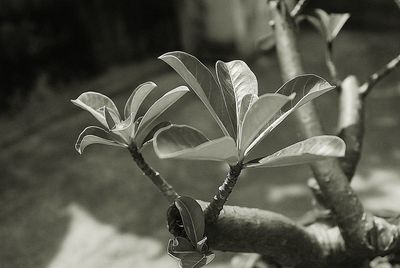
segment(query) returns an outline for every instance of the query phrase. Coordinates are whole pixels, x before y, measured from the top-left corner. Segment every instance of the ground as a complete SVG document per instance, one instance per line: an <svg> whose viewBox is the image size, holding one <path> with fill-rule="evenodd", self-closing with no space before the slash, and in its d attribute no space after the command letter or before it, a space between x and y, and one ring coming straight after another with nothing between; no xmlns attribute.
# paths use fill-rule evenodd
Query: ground
<svg viewBox="0 0 400 268"><path fill-rule="evenodd" d="M177 75L169 70L161 61L150 60L145 62L114 68L98 78L82 83L76 83L55 94L48 91L44 82L38 85L39 89L25 108L11 116L3 116L0 121L1 148L0 157L0 267L101 268L149 267L160 268L176 267L175 262L166 255L165 248L169 235L165 227L166 202L148 180L133 163L128 152L122 149L100 146L89 148L80 156L74 149L74 144L80 131L87 125L96 124L89 114L72 105L69 100L88 90L95 90L110 95L121 109L132 89L142 82L152 80L160 86L159 94L184 82ZM366 130L364 153L353 184L362 197L366 206L376 210L389 209L399 211L400 199L400 142L400 104L400 71L395 71L387 80L376 87L367 101ZM246 170L229 200L230 204L268 209L282 213L294 219L298 218L311 207L311 197L304 181L311 175L307 166L283 168ZM399 52L400 33L370 32L344 32L337 41L335 52L341 77L350 73L358 76L361 81ZM228 170L226 165L214 162L158 160L150 146L144 149L145 158L165 176L180 194L209 201ZM221 135L205 109L195 97L187 95L172 109L163 116L179 123L191 124L201 129L210 137ZM258 78L260 93L273 92L280 85L279 70L273 53L250 63ZM307 71L328 78L323 62L322 43L314 33L308 33L300 40ZM293 118L289 118L263 142L263 147L255 153L270 151L301 139ZM335 125L337 108L336 93L332 92L316 101L322 120L329 133L335 133ZM218 252L215 262L210 267L219 268L228 267L231 254Z"/></svg>

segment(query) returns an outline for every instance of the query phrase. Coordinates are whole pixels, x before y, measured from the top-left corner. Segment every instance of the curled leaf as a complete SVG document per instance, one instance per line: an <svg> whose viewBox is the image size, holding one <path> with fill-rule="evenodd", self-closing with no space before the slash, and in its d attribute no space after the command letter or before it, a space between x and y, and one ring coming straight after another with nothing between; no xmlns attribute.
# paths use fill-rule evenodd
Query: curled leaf
<svg viewBox="0 0 400 268"><path fill-rule="evenodd" d="M327 157L340 157L344 156L346 146L343 140L335 136L317 136L297 143L278 151L270 156L253 160L246 164L246 167L275 167L293 165L309 163L317 160L321 160Z"/></svg>
<svg viewBox="0 0 400 268"><path fill-rule="evenodd" d="M86 147L92 144L101 144L114 146L121 147L126 147L128 146L120 142L113 140L114 137L108 132L101 128L94 126L90 126L86 128L80 133L80 134L76 143L75 148L80 154L83 152Z"/></svg>
<svg viewBox="0 0 400 268"><path fill-rule="evenodd" d="M104 113L104 107L106 107L115 113L119 119L120 117L118 110L114 103L111 99L104 95L96 92L85 92L79 96L76 100L71 100L71 102L81 108L86 110L92 114L103 126L108 127L108 125Z"/></svg>
<svg viewBox="0 0 400 268"><path fill-rule="evenodd" d="M205 227L204 214L202 209L200 205L193 199L185 196L181 196L174 202L179 211L181 216L186 234L194 247L197 243L203 239Z"/></svg>
<svg viewBox="0 0 400 268"><path fill-rule="evenodd" d="M151 82L147 82L138 86L132 93L128 99L125 105L124 112L125 119L131 116L134 122L136 119L137 113L141 105L145 99L157 85L155 83Z"/></svg>

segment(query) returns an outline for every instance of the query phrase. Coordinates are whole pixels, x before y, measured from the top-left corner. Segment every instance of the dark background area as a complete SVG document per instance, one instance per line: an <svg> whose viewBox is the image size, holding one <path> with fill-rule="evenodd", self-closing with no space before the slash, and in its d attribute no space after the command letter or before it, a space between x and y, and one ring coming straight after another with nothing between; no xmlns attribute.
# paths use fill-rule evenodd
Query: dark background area
<svg viewBox="0 0 400 268"><path fill-rule="evenodd" d="M79 1L75 0L2 0L0 4L0 70L2 83L0 90L0 111L4 112L12 108L19 107L28 94L34 89L39 75L45 75L51 84L58 85L85 78L98 74L111 66L142 60L148 57L155 57L166 51L177 50L188 50L198 56L205 55L209 58L228 50L232 45L225 43L220 48L216 43L208 42L211 46L203 46L208 41L204 34L205 14L214 7L210 1L136 1L122 0L118 1L94 0ZM307 8L307 12L316 7L322 8L329 12L349 12L352 16L347 28L387 31L399 29L398 11L393 1L368 0L362 1L324 1L312 0ZM190 38L190 43L184 41Z"/></svg>

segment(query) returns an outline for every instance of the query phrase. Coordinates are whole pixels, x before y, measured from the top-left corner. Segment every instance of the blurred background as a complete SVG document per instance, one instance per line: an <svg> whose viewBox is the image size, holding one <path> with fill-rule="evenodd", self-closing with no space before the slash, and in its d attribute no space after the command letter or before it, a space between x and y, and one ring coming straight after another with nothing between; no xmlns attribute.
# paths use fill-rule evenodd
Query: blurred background
<svg viewBox="0 0 400 268"><path fill-rule="evenodd" d="M0 267L40 267L59 268L76 267L161 268L178 267L166 254L165 248L169 235L165 227L166 202L131 160L128 151L109 147L94 146L80 155L73 149L76 139L83 128L96 123L91 116L69 103L86 90L98 91L111 97L121 109L133 89L142 82L153 81L159 85L158 91L145 102L142 113L154 98L185 82L157 57L168 51L181 50L191 53L212 67L216 60L242 59L247 62L258 78L260 94L275 91L281 83L279 69L272 42L259 42L270 35L269 14L264 0L193 0L153 1L1 0L0 8ZM366 131L364 151L353 185L370 210L388 209L400 211L400 124L400 71L396 70L377 86L367 100ZM335 42L335 58L341 79L354 73L362 82L400 52L400 10L395 1L385 0L333 1L311 0L305 11L309 13L315 8L322 8L329 12L350 13L351 17ZM305 182L311 175L307 166L245 171L228 203L272 210L298 220L311 206L311 196ZM180 194L209 201L228 170L225 165L214 162L158 160L150 146L144 149L145 158L165 176ZM210 116L193 94L188 94L162 117L176 122L196 126L212 138L221 135ZM300 45L306 71L330 79L324 63L324 41L306 22L300 25ZM278 149L301 139L296 123L290 118L266 139L257 153ZM337 94L332 92L316 100L316 104L328 133L336 134ZM232 254L219 252L210 267L229 267Z"/></svg>

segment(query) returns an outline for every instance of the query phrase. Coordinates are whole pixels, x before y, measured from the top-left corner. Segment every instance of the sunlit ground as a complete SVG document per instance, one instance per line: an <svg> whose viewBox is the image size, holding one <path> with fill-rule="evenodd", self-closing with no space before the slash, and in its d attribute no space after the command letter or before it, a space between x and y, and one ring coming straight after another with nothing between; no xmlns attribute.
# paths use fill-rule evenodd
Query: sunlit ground
<svg viewBox="0 0 400 268"><path fill-rule="evenodd" d="M34 103L11 119L1 118L2 148L0 155L0 267L38 267L61 268L74 267L97 268L153 267L165 268L176 267L175 262L166 255L165 248L169 235L165 227L165 215L167 204L158 192L136 167L130 158L129 153L121 149L99 146L90 148L82 155L75 153L74 144L80 131L86 126L95 122L88 114L69 104L69 99L76 98L82 91L95 90L112 95L121 109L132 88L143 82L153 79L160 87L159 94L183 82L161 62L155 61L142 66L132 65L113 70L96 80L74 86L74 90L33 98ZM375 210L384 209L399 210L400 206L400 124L400 71L395 71L387 80L376 87L367 102L366 132L364 153L353 184L364 200L366 206ZM310 174L308 166L250 170L244 172L229 201L230 204L262 208L280 212L294 219L298 218L311 207L310 203L311 197L305 183ZM398 52L399 33L368 33L346 32L337 40L336 55L341 77L349 73L355 74L363 81L370 74L385 63ZM165 176L180 194L209 201L225 175L227 166L216 162L178 161L159 161L149 146L144 151L145 158ZM215 124L196 98L188 95L174 108L163 116L176 122L195 125L212 138L220 135ZM273 92L280 83L276 59L272 56L253 62L253 68L258 78L260 93ZM323 57L322 44L315 34L307 34L301 41L307 71L328 77L322 62ZM271 151L301 139L294 120L291 118L274 131L257 152ZM336 104L336 93L330 93L316 102L325 126L331 133L335 133ZM210 267L227 267L231 254L217 253L217 258Z"/></svg>

